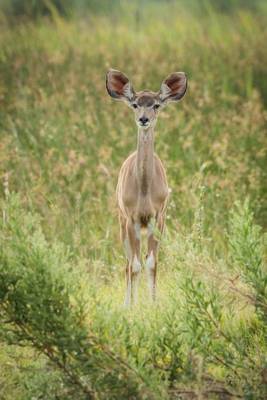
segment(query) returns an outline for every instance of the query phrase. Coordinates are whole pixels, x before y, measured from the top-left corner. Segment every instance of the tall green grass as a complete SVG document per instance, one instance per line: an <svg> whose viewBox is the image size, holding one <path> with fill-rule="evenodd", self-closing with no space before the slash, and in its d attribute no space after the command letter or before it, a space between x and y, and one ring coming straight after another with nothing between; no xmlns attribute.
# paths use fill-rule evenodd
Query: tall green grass
<svg viewBox="0 0 267 400"><path fill-rule="evenodd" d="M0 329L0 397L7 399L135 398L208 398L213 399L231 398L266 399L266 244L260 227L266 229L266 111L267 89L265 79L267 60L265 45L267 38L264 4L255 9L234 7L234 12L219 13L208 1L199 11L183 2L153 2L138 8L136 1L127 10L123 2L119 12L86 14L81 18L63 19L57 11L48 19L14 23L2 15L0 31L0 118L1 202ZM164 162L172 192L168 209L167 228L160 249L158 285L158 301L155 307L147 302L145 282L142 276L139 306L127 312L122 307L124 288L124 256L121 248L114 194L119 167L124 159L136 147L136 129L130 109L108 99L105 88L105 72L110 67L121 69L130 77L136 90L147 88L157 90L165 76L176 70L186 71L189 81L188 94L179 105L169 106L160 117L156 130L156 151Z"/></svg>

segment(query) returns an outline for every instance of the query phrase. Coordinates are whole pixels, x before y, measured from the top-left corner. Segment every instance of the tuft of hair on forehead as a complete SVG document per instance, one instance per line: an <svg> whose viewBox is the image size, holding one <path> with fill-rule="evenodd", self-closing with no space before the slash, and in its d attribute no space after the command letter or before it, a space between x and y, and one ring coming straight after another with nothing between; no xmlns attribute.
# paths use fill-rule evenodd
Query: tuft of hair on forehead
<svg viewBox="0 0 267 400"><path fill-rule="evenodd" d="M137 94L136 99L138 105L142 107L151 107L155 103L156 97L156 93L155 93L148 91L144 91L142 92Z"/></svg>

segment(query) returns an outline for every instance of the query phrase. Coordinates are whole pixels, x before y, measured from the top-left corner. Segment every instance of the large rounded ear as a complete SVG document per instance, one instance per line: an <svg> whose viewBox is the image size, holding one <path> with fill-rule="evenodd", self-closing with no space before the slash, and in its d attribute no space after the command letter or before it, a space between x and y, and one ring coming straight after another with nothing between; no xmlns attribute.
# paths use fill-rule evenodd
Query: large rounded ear
<svg viewBox="0 0 267 400"><path fill-rule="evenodd" d="M106 77L106 87L109 94L112 97L119 100L123 100L127 102L130 102L134 97L135 93L132 86L131 82L129 80L126 75L119 71L117 70L111 69L107 72Z"/></svg>
<svg viewBox="0 0 267 400"><path fill-rule="evenodd" d="M162 82L161 87L159 94L160 99L163 103L167 103L170 101L178 101L185 95L187 87L187 80L186 76L184 72L175 72L171 74Z"/></svg>

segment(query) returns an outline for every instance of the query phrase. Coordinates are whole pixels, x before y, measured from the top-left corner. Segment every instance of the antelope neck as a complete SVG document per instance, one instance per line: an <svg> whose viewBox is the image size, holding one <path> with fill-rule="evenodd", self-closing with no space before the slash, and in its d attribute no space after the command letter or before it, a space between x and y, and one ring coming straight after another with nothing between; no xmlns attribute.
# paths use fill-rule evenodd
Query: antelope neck
<svg viewBox="0 0 267 400"><path fill-rule="evenodd" d="M151 185L153 175L154 163L154 127L150 127L146 130L140 127L138 130L137 156L136 161L136 168L137 178L139 193L146 196L148 192Z"/></svg>

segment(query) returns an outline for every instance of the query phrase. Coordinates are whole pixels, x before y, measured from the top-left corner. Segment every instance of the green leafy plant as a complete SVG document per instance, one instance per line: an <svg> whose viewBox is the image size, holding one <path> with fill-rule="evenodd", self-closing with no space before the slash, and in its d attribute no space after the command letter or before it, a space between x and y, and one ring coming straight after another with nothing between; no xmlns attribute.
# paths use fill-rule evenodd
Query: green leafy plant
<svg viewBox="0 0 267 400"><path fill-rule="evenodd" d="M231 211L230 225L229 242L232 259L237 268L241 273L243 280L252 287L255 298L255 303L257 311L266 322L267 320L267 271L264 261L264 246L265 242L261 227L255 224L253 218L253 213L250 208L248 198L243 205L239 202L236 202L234 210Z"/></svg>

